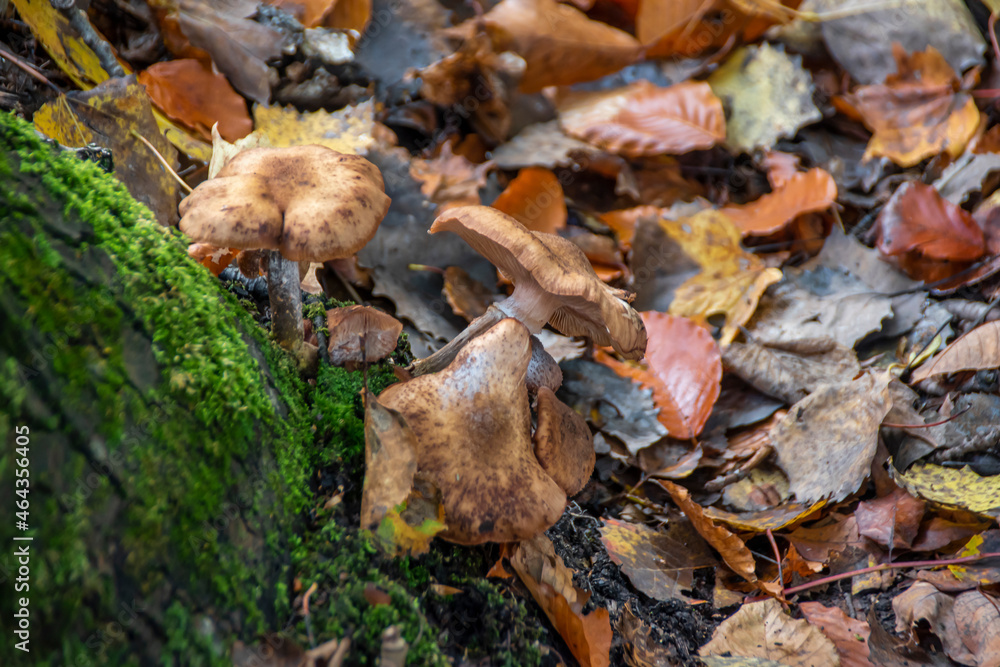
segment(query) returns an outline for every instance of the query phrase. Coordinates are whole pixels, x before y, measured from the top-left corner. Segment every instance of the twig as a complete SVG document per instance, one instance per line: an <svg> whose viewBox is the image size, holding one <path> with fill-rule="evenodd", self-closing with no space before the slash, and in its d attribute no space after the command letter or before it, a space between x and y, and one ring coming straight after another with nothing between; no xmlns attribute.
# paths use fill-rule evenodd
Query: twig
<svg viewBox="0 0 1000 667"><path fill-rule="evenodd" d="M110 44L98 34L84 11L75 7L75 3L71 3L68 8L61 7L62 2L54 5L62 11L83 41L97 56L101 66L111 78L120 78L126 76L125 72L115 55Z"/></svg>
<svg viewBox="0 0 1000 667"><path fill-rule="evenodd" d="M782 558L771 528L766 528L766 534L774 552L778 570L778 583L782 598L784 598L784 583L782 563Z"/></svg>
<svg viewBox="0 0 1000 667"><path fill-rule="evenodd" d="M971 409L971 406L969 406L959 412L947 418L937 422L921 424L914 424L910 425L906 424L899 424L883 422L880 426L890 428L911 429L928 428L944 424L955 419Z"/></svg>

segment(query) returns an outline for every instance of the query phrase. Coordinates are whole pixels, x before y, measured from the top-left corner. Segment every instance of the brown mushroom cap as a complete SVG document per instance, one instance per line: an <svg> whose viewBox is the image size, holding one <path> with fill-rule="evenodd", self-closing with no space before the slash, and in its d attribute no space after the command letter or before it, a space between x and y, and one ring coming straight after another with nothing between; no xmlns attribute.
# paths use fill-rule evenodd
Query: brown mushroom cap
<svg viewBox="0 0 1000 667"><path fill-rule="evenodd" d="M180 229L195 241L239 249L277 249L288 260L321 262L354 254L370 240L388 209L390 200L385 194L382 176L375 166L360 156L342 154L318 144L285 148L257 148L242 152L220 170L216 178L203 182L180 205Z"/></svg>
<svg viewBox="0 0 1000 667"><path fill-rule="evenodd" d="M357 305L327 310L327 326L329 334L329 350L331 364L340 366L350 363L369 363L381 360L393 352L403 327L402 323L386 313L371 307Z"/></svg>
<svg viewBox="0 0 1000 667"><path fill-rule="evenodd" d="M531 352L527 328L514 319L506 318L467 344L445 370L388 387L378 398L384 406L401 412L417 438L418 471L440 489L448 528L441 536L460 545L525 540L547 529L559 519L566 504L566 493L543 471L532 450L530 415L525 378Z"/></svg>
<svg viewBox="0 0 1000 667"><path fill-rule="evenodd" d="M590 478L596 462L596 454L593 443L593 436L584 418L571 408L560 401L549 387L542 387L538 390L536 408L538 422L534 436L536 458L549 476L571 497L582 489Z"/></svg>
<svg viewBox="0 0 1000 667"><path fill-rule="evenodd" d="M531 340L532 355L527 369L526 384L530 394L535 394L540 387L546 387L553 391L557 391L562 384L563 374L557 362L545 349L542 343L536 336L532 335Z"/></svg>
<svg viewBox="0 0 1000 667"><path fill-rule="evenodd" d="M515 285L515 297L518 289L525 288L542 300L556 300L559 304L548 318L548 322L562 333L571 336L587 336L599 345L611 345L626 358L639 359L644 355L647 337L641 318L629 304L627 292L612 288L599 279L583 252L574 243L555 235L529 231L515 219L495 209L485 206L465 206L449 209L437 218L430 228L430 232L451 231L461 236L468 244L498 267Z"/></svg>

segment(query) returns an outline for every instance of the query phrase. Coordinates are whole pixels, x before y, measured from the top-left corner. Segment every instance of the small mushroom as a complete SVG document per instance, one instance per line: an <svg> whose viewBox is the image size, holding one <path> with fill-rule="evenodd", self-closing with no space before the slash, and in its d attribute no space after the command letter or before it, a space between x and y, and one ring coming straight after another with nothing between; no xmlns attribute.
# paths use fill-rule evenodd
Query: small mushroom
<svg viewBox="0 0 1000 667"><path fill-rule="evenodd" d="M362 248L374 235L389 206L381 174L375 166L360 156L342 154L322 146L309 145L286 148L256 148L240 153L218 172L217 177L201 183L180 205L180 229L197 242L244 250L259 249L271 250L268 260L268 284L275 339L285 348L299 353L303 336L298 262L318 262L350 256Z"/></svg>
<svg viewBox="0 0 1000 667"><path fill-rule="evenodd" d="M327 310L327 327L329 334L329 354L331 364L339 366L352 366L358 364L376 362L388 356L395 348L403 326L397 319L373 307L357 305Z"/></svg>
<svg viewBox="0 0 1000 667"><path fill-rule="evenodd" d="M517 321L505 318L464 347L445 370L390 386L378 398L383 406L401 413L417 438L417 471L441 490L447 528L440 536L460 544L517 541L533 537L558 521L567 501L565 492L543 469L533 453L530 414L525 378L531 351L528 330Z"/></svg>
<svg viewBox="0 0 1000 667"><path fill-rule="evenodd" d="M504 317L517 318L535 335L548 323L565 335L590 337L597 345L611 346L628 359L639 359L644 355L647 339L642 319L629 304L631 296L628 292L610 287L599 279L583 252L571 242L556 235L530 231L513 218L495 209L485 206L464 206L447 210L434 221L429 232L454 231L479 253L491 261L516 286L511 296L490 308L450 343L429 357L414 363L413 372L417 375L438 370L449 362L460 348Z"/></svg>
<svg viewBox="0 0 1000 667"><path fill-rule="evenodd" d="M584 418L557 398L552 390L547 387L542 387L538 390L536 402L537 424L534 436L535 455L543 469L569 496L573 496L585 486L593 471L597 459L593 443L593 436Z"/></svg>

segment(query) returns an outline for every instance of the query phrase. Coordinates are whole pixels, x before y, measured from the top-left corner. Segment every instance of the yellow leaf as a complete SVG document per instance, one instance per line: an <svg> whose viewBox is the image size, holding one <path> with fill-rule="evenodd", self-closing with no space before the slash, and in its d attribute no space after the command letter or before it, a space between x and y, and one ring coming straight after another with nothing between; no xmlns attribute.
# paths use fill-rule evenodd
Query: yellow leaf
<svg viewBox="0 0 1000 667"><path fill-rule="evenodd" d="M319 144L343 153L364 155L375 142L372 133L374 126L374 106L371 100L355 106L350 106L333 113L322 111L299 113L292 107L267 107L256 104L253 111L255 129L268 137L272 146L281 147L311 144Z"/></svg>
<svg viewBox="0 0 1000 667"><path fill-rule="evenodd" d="M967 466L957 469L920 461L911 466L906 473L900 473L891 467L895 481L912 495L945 505L960 507L995 518L1000 517L1000 485L995 477L982 477Z"/></svg>

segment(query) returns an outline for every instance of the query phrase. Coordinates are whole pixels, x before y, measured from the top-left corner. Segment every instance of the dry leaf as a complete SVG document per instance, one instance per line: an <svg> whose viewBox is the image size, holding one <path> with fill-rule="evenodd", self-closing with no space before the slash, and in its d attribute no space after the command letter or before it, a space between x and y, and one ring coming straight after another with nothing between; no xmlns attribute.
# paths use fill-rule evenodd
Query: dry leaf
<svg viewBox="0 0 1000 667"><path fill-rule="evenodd" d="M792 619L777 600L769 599L759 602L744 604L737 613L724 621L716 629L711 640L699 650L699 656L728 655L766 659L791 667L814 667L839 665L839 658L834 644L816 627L803 620Z"/></svg>
<svg viewBox="0 0 1000 667"><path fill-rule="evenodd" d="M571 93L558 103L560 123L569 134L610 152L633 158L642 156L673 155L710 148L726 137L725 121L721 103L706 82L683 82L663 89L646 81L639 81L623 88L598 93Z"/></svg>
<svg viewBox="0 0 1000 667"><path fill-rule="evenodd" d="M554 234L566 226L567 212L562 186L554 173L548 169L537 167L528 167L521 170L494 202L491 206L515 218L530 230Z"/></svg>
<svg viewBox="0 0 1000 667"><path fill-rule="evenodd" d="M983 324L962 335L941 352L918 368L912 375L912 382L919 382L935 375L946 374L966 370L979 370L1000 368L1000 321L991 321Z"/></svg>
<svg viewBox="0 0 1000 667"><path fill-rule="evenodd" d="M918 461L903 474L890 467L894 481L916 497L949 506L962 508L991 517L1000 518L1000 485L995 477L980 476L969 467L954 468Z"/></svg>
<svg viewBox="0 0 1000 667"><path fill-rule="evenodd" d="M645 360L636 364L622 363L599 351L596 360L607 365L623 376L639 381L644 387L652 390L654 402L660 410L658 418L672 437L682 439L693 438L700 433L719 394L722 371L720 351L714 340L707 331L684 318L656 312L641 312L649 340Z"/></svg>
<svg viewBox="0 0 1000 667"><path fill-rule="evenodd" d="M332 113L321 110L314 112L299 113L294 107L268 107L258 104L253 107L254 128L267 136L273 146L282 147L306 144L319 144L343 153L364 155L375 143L372 133L374 128L374 102L369 100L354 106L349 106Z"/></svg>
<svg viewBox="0 0 1000 667"><path fill-rule="evenodd" d="M888 495L873 500L860 502L855 512L859 533L888 549L909 549L917 535L924 513L925 503L915 498L902 489L896 488Z"/></svg>
<svg viewBox="0 0 1000 667"><path fill-rule="evenodd" d="M798 173L788 178L771 192L748 204L728 206L719 210L728 216L741 230L745 236L768 235L782 230L797 217L807 213L825 211L835 202L837 195L837 187L831 175L823 169L816 168L806 172Z"/></svg>
<svg viewBox="0 0 1000 667"><path fill-rule="evenodd" d="M583 607L591 595L573 586L573 574L555 552L551 541L543 534L519 544L510 559L511 565L565 642L581 667L607 667L610 663L610 650L612 631L607 609L599 608L586 615L582 613Z"/></svg>
<svg viewBox="0 0 1000 667"><path fill-rule="evenodd" d="M877 445L879 426L891 406L886 375L866 374L857 380L847 383L822 385L806 398L791 407L786 418L771 432L771 439L778 457L778 463L789 479L791 492L802 502L812 502L824 499L839 501L856 492L869 473Z"/></svg>
<svg viewBox="0 0 1000 667"><path fill-rule="evenodd" d="M736 513L730 512L713 507L704 508L705 515L714 521L724 523L740 531L763 533L769 529L775 531L807 518L815 513L825 505L824 500L810 505L805 505L801 503L788 502L772 509Z"/></svg>
<svg viewBox="0 0 1000 667"><path fill-rule="evenodd" d="M672 521L662 530L653 530L644 526L611 519L607 519L600 529L602 541L611 558L639 591L656 600L677 599L687 601L692 600L682 591L692 591L695 569L718 565L717 561L705 543L692 528L691 524L680 521Z"/></svg>
<svg viewBox="0 0 1000 667"><path fill-rule="evenodd" d="M962 664L980 667L1000 667L1000 611L998 599L978 590L965 592L955 596L939 591L930 583L919 581L893 599L893 609L896 615L896 629L900 632L909 632L918 643L927 629L937 637L949 657Z"/></svg>
<svg viewBox="0 0 1000 667"><path fill-rule="evenodd" d="M366 390L364 394L365 416L365 474L362 497L361 514L361 527L367 529L375 527L391 509L403 503L411 491L417 468L416 455L416 437L407 425L404 416L397 411L383 406L372 393Z"/></svg>
<svg viewBox="0 0 1000 667"><path fill-rule="evenodd" d="M868 639L870 634L870 628L866 622L849 617L839 607L826 607L818 602L801 602L799 606L805 618L810 624L819 628L834 644L840 657L841 667L876 667L869 659Z"/></svg>
<svg viewBox="0 0 1000 667"><path fill-rule="evenodd" d="M886 157L902 167L912 167L924 159L946 151L953 159L961 154L979 125L979 112L972 97L959 90L960 82L953 69L932 46L925 51L907 55L902 46L894 43L893 48L898 65L898 73L888 77L885 83L861 87L845 99L861 116L873 134L864 157Z"/></svg>
<svg viewBox="0 0 1000 667"><path fill-rule="evenodd" d="M739 537L724 527L716 524L706 516L703 508L692 500L688 490L672 482L663 480L652 481L667 491L675 503L688 518L695 529L712 547L716 549L730 568L746 580L752 583L757 581L755 570L756 565L751 552Z"/></svg>
<svg viewBox="0 0 1000 667"><path fill-rule="evenodd" d="M429 199L442 206L456 206L480 203L479 188L485 186L487 174L493 163L487 162L476 165L463 156L453 153L451 142L446 142L441 145L438 156L429 160L414 158L410 163L410 175L421 184L421 191Z"/></svg>
<svg viewBox="0 0 1000 667"><path fill-rule="evenodd" d="M490 305L502 297L494 293L480 282L474 279L465 271L457 266L449 266L444 272L444 283L442 291L455 314L460 316L471 322L475 318L484 314Z"/></svg>

